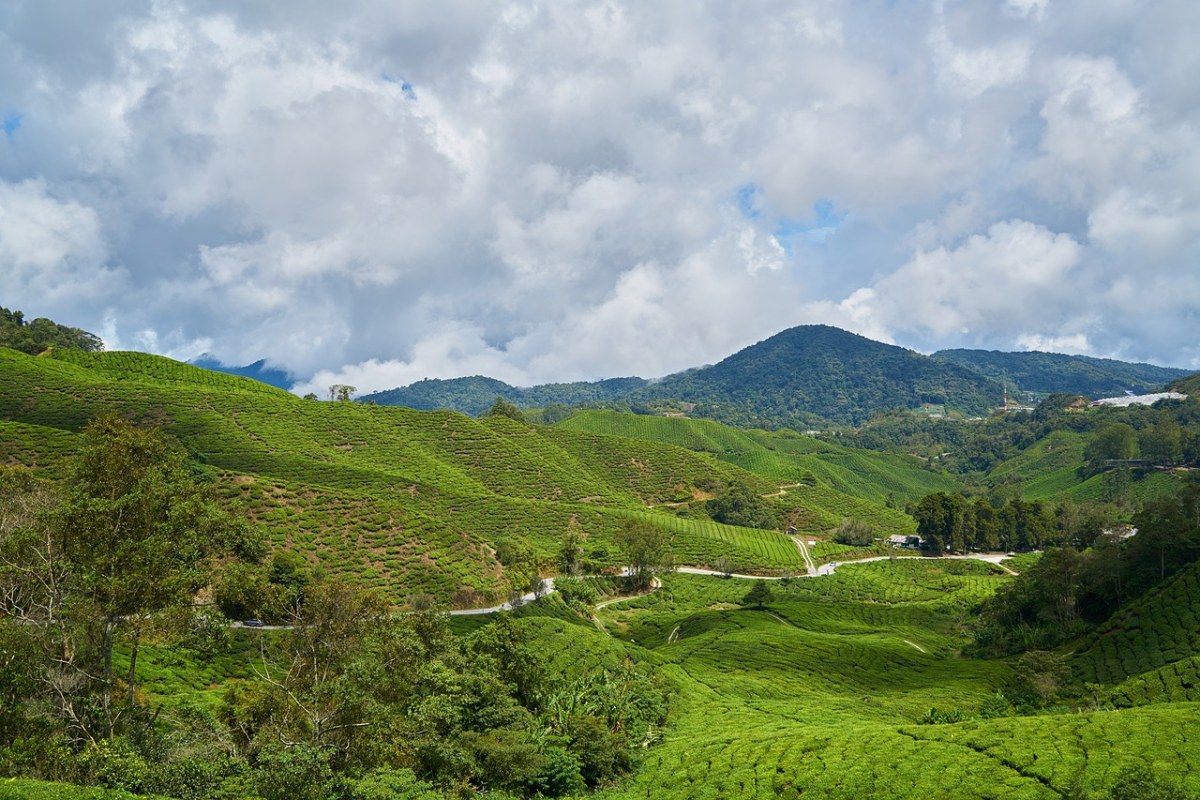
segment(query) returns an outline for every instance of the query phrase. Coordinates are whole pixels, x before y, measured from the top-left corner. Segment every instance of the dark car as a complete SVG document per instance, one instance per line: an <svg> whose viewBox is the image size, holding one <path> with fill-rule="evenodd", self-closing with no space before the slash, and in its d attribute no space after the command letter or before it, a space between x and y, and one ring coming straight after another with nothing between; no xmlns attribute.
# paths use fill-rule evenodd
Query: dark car
<svg viewBox="0 0 1200 800"><path fill-rule="evenodd" d="M259 628L264 627L264 623L261 619L253 618L251 619L247 619L242 622L244 627L250 627Z"/></svg>

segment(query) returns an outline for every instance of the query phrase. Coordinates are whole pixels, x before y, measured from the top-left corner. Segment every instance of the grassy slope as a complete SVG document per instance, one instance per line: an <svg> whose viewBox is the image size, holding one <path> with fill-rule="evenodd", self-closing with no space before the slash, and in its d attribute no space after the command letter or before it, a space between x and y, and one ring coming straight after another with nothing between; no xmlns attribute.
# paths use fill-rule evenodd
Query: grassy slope
<svg viewBox="0 0 1200 800"><path fill-rule="evenodd" d="M64 354L39 359L0 348L0 461L41 466L49 471L77 445L78 431L100 410L108 407L167 428L210 470L228 501L264 525L278 543L293 547L332 572L353 575L400 598L417 590L466 603L503 594L507 584L493 549L499 538L519 533L545 557L552 560L562 533L573 520L589 535L588 552L602 563L620 563L612 534L631 517L643 517L674 532L682 560L710 564L723 554L749 569L792 569L799 561L794 549L770 540L780 535L683 519L647 508L695 493L697 487L740 481L765 494L777 490L779 482L699 453L657 442L620 439L587 432L522 425L506 419L475 420L453 413L306 401L260 383L139 353Z"/></svg>
<svg viewBox="0 0 1200 800"><path fill-rule="evenodd" d="M1196 704L1163 705L1112 712L975 719L958 724L922 725L917 721L932 706L978 712L1010 677L1007 662L962 659L964 609L1007 579L981 564L899 561L852 567L830 578L774 586L775 597L766 612L737 607L748 583L681 575L670 576L660 594L604 610L600 615L611 632L650 648L679 686L675 717L663 744L649 752L640 773L630 783L605 793L604 798L834 797L857 798L1059 797L1079 778L1090 792L1111 784L1121 767L1141 761L1196 788L1200 783L1200 752L1194 746Z"/></svg>
<svg viewBox="0 0 1200 800"><path fill-rule="evenodd" d="M890 497L898 507L932 492L957 490L958 484L947 476L926 470L914 458L845 447L790 431L741 430L708 420L623 414L609 411L582 411L555 425L555 430L583 431L634 440L672 444L702 453L788 486L785 504L803 509L796 523L800 530L820 534L836 526L844 517L858 517L872 524L881 535L913 532L913 522L906 514L884 505ZM816 484L791 486L806 478L816 477Z"/></svg>
<svg viewBox="0 0 1200 800"><path fill-rule="evenodd" d="M1085 478L1080 471L1087 439L1083 434L1061 430L1053 432L1039 440L1015 456L997 465L987 476L991 483L1002 483L1009 480L1020 481L1023 496L1028 500L1054 501L1067 499L1077 501L1103 501L1107 496L1104 474L1098 474ZM1177 490L1179 486L1177 475L1155 471L1136 475L1129 488L1132 499L1141 502Z"/></svg>

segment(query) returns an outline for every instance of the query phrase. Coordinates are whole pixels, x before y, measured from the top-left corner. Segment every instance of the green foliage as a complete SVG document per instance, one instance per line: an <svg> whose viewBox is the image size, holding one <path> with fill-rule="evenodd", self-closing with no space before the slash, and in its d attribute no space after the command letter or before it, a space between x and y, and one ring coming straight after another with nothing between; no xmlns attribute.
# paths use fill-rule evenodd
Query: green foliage
<svg viewBox="0 0 1200 800"><path fill-rule="evenodd" d="M555 405L560 410L550 413L552 417L561 415L564 407L585 404L610 402L621 399L647 382L639 378L618 378L592 382L549 384L527 388L514 387L497 380L480 376L444 380L427 379L416 382L406 387L383 391L364 396L361 400L389 406L401 406L422 410L451 410L477 417L485 413L498 397L521 409L547 409Z"/></svg>
<svg viewBox="0 0 1200 800"><path fill-rule="evenodd" d="M1083 356L1040 352L1025 352L1009 353L993 351L955 349L939 351L932 355L933 359L966 367L998 382L1007 382L1014 396L1018 390L1042 394L1059 393L1097 397L1121 396L1128 389L1138 394L1160 391L1161 387L1185 374L1186 370Z"/></svg>
<svg viewBox="0 0 1200 800"><path fill-rule="evenodd" d="M765 581L755 581L751 588L742 599L742 604L755 607L761 609L771 601L772 597L771 589Z"/></svg>
<svg viewBox="0 0 1200 800"><path fill-rule="evenodd" d="M525 419L520 410L513 404L501 397L497 397L492 405L489 409L483 416L500 416L520 422L524 422Z"/></svg>
<svg viewBox="0 0 1200 800"><path fill-rule="evenodd" d="M661 529L638 520L629 520L622 528L615 539L621 549L628 567L631 586L635 590L643 590L648 587L656 574L671 570L673 563L670 539Z"/></svg>
<svg viewBox="0 0 1200 800"><path fill-rule="evenodd" d="M738 483L728 487L724 493L706 503L706 510L714 520L725 524L760 529L773 529L779 527L779 516L773 507L743 484Z"/></svg>
<svg viewBox="0 0 1200 800"><path fill-rule="evenodd" d="M58 348L91 352L103 350L103 342L95 335L77 328L67 327L44 318L38 318L27 322L22 311L12 311L0 306L0 347L6 347L35 356L50 348Z"/></svg>
<svg viewBox="0 0 1200 800"><path fill-rule="evenodd" d="M956 365L940 363L915 352L876 342L829 326L801 326L784 331L727 358L717 364L673 375L633 393L632 401L675 400L698 404L694 414L746 426L765 427L788 426L802 429L818 418L857 425L880 411L896 408L918 409L924 404L937 404L972 413L981 413L999 402L1000 387L976 373Z"/></svg>
<svg viewBox="0 0 1200 800"><path fill-rule="evenodd" d="M845 518L834 531L832 535L835 542L846 545L858 547L870 546L876 538L874 530L867 522L856 518Z"/></svg>

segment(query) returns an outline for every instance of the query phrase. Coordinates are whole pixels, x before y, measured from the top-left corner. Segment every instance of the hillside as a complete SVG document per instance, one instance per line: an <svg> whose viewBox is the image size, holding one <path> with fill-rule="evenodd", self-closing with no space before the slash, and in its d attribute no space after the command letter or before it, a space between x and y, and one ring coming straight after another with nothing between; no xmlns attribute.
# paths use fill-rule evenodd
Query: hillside
<svg viewBox="0 0 1200 800"><path fill-rule="evenodd" d="M1200 397L1200 373L1195 373L1181 378L1173 382L1167 387L1169 391L1174 391L1186 394L1192 397Z"/></svg>
<svg viewBox="0 0 1200 800"><path fill-rule="evenodd" d="M543 408L549 405L576 405L613 402L624 398L648 382L640 378L614 378L601 381L547 384L524 388L512 386L501 381L481 376L444 380L426 379L404 387L368 394L359 398L360 402L428 410L447 409L477 417L490 407L498 396L521 408Z"/></svg>
<svg viewBox="0 0 1200 800"><path fill-rule="evenodd" d="M219 485L227 501L265 527L277 544L300 552L310 563L383 589L397 602L416 590L467 606L507 592L510 570L495 557L505 539L524 539L553 571L560 538L569 525L577 525L587 537L586 557L598 567L621 563L612 535L629 520L641 519L673 533L677 556L686 563L709 564L724 556L746 570L796 569L804 564L795 546L778 532L738 528L691 516L680 517L668 504L691 501L739 483L764 496L777 495L781 481L672 444L517 423L503 418L472 419L458 414L305 400L259 382L139 353L59 353L40 359L0 348L0 377L7 389L0 397L0 459L35 466L53 475L56 463L72 450L77 432L101 409L109 408L162 427L178 438ZM822 485L807 498L780 495L774 503L803 505L803 518L815 532L839 522L843 507L881 508ZM888 511L896 531L912 522Z"/></svg>
<svg viewBox="0 0 1200 800"><path fill-rule="evenodd" d="M847 566L828 578L772 586L768 606L757 610L744 601L749 582L685 575L669 576L663 593L606 608L598 615L610 633L649 649L677 685L676 716L663 743L649 751L640 772L628 783L601 794L605 798L693 798L697 797L1018 798L1099 797L1121 778L1129 763L1141 762L1167 780L1184 780L1193 791L1200 780L1200 752L1193 746L1195 703L1166 703L1117 711L1045 711L1035 715L1016 712L1005 697L1015 673L1011 662L964 657L963 613L1010 579L982 564L910 561Z"/></svg>
<svg viewBox="0 0 1200 800"><path fill-rule="evenodd" d="M714 365L667 377L634 395L643 400L674 400L698 404L697 414L743 425L756 420L775 425L796 425L814 417L855 425L882 411L897 408L916 409L928 404L971 414L983 414L1000 402L1000 387L976 373L957 365L940 363L918 353L881 343L832 327L819 325L794 327L747 348Z"/></svg>
<svg viewBox="0 0 1200 800"><path fill-rule="evenodd" d="M930 471L915 458L845 447L786 429L778 431L750 430L734 428L709 420L624 414L610 411L595 410L578 412L556 424L557 428L606 434L666 443L705 453L762 476L788 484L814 479L839 492L879 505L887 503L899 508L928 494L941 491L956 491L960 485L948 476Z"/></svg>
<svg viewBox="0 0 1200 800"><path fill-rule="evenodd" d="M930 357L935 360L960 366L973 370L993 381L1008 383L1011 392L1016 390L1046 394L1057 393L1079 394L1092 398L1121 395L1128 391L1138 394L1160 391L1165 385L1188 374L1187 370L1148 364L1044 352L1007 352L961 349L937 351Z"/></svg>

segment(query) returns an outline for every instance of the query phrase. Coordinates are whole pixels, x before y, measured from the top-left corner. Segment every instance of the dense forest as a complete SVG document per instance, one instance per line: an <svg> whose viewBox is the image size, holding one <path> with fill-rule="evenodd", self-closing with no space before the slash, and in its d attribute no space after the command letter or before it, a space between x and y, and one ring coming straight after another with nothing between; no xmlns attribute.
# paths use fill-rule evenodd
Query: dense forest
<svg viewBox="0 0 1200 800"><path fill-rule="evenodd" d="M1141 363L1133 363L1083 356L1041 352L1006 352L962 349L936 351L931 357L936 360L960 365L978 372L995 381L1006 383L1015 399L1022 391L1040 394L1067 393L1084 395L1093 398L1117 396L1129 391L1139 394L1156 392L1171 381L1188 374L1186 370Z"/></svg>

